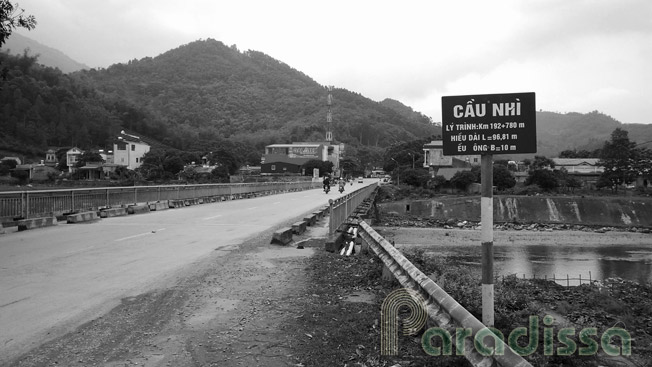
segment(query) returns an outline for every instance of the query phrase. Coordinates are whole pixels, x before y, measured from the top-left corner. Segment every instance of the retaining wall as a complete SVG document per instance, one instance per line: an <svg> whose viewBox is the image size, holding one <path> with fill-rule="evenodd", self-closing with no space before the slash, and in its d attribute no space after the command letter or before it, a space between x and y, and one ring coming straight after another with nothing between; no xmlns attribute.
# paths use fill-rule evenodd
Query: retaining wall
<svg viewBox="0 0 652 367"><path fill-rule="evenodd" d="M493 196L494 222L517 222L556 223L593 225L652 227L652 198L639 197L633 198L587 197L561 196L556 197L534 196ZM480 214L481 210L480 197L471 196L408 201L378 204L378 208L385 213L392 212L439 219L448 219L452 218L461 220L480 221Z"/></svg>

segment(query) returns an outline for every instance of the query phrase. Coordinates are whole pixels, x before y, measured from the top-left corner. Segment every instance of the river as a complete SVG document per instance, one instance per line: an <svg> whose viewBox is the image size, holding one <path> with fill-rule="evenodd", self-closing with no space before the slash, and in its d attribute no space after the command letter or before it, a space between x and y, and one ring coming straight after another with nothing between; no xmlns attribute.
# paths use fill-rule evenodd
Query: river
<svg viewBox="0 0 652 367"><path fill-rule="evenodd" d="M494 235L494 273L499 277L510 274L528 278L554 278L561 284L577 285L581 276L582 284L590 280L601 280L611 277L618 277L644 283L652 283L652 235L628 232L615 232L601 233L577 231L509 231L495 230ZM427 252L447 256L453 260L473 266L481 266L480 230L402 228L390 228L380 230L386 238L395 242L398 248L404 247L427 247Z"/></svg>

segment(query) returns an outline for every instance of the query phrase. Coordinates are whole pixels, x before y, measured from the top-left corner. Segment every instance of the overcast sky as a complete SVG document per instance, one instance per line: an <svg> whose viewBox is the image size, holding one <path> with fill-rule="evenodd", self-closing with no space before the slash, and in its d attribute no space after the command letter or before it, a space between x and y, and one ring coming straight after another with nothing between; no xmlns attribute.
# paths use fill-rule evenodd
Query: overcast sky
<svg viewBox="0 0 652 367"><path fill-rule="evenodd" d="M451 95L536 92L537 109L562 113L600 111L624 123L652 123L652 0L426 0L422 1L348 0L315 1L311 0L184 0L12 0L37 18L36 30L18 32L43 44L58 49L74 59L91 67L104 67L162 53L199 39L212 38L239 49L260 51L306 74L322 85L331 85L359 93L376 101L386 98L396 99L441 122L441 97Z"/></svg>

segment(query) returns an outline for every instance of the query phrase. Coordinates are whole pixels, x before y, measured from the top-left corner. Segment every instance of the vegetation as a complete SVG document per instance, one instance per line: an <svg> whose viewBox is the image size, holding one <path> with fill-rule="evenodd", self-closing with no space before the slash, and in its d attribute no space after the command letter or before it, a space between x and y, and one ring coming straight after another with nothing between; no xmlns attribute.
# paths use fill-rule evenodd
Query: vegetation
<svg viewBox="0 0 652 367"><path fill-rule="evenodd" d="M650 301L648 295L652 290L649 285L618 279L607 279L601 284L583 285L575 287L564 287L548 280L522 280L510 275L495 283L495 327L500 330L507 336L515 328L527 325L529 316L537 316L541 319L547 315L555 315L556 333L560 325L570 325L579 330L588 327L597 327L599 336L609 328L616 326L623 327L632 333L636 332L632 346L632 356L636 356L637 362L650 360L649 341L639 339L649 339ZM453 256L427 256L427 249L421 248L404 253L409 260L424 273L430 275L436 283L477 318L482 319L482 299L480 283L480 269L469 266L467 258L459 259ZM535 366L582 366L611 365L614 361L604 354L585 356L578 356L577 352L569 356L553 355L545 355L541 346L535 352L525 358ZM556 343L555 348L563 345ZM543 340L542 333L538 340Z"/></svg>
<svg viewBox="0 0 652 367"><path fill-rule="evenodd" d="M18 8L18 4L13 4L8 0L0 0L0 48L4 45L7 39L13 32L17 28L24 28L28 30L34 29L36 25L36 20L34 16L25 14L24 9ZM0 60L0 80L6 80L8 72L8 68L2 67L2 60Z"/></svg>
<svg viewBox="0 0 652 367"><path fill-rule="evenodd" d="M605 142L602 151L601 159L599 163L605 168L601 178L600 184L606 186L616 189L623 184L628 185L635 181L637 177L652 174L652 151L645 148L638 148L636 143L630 141L628 135L627 131L618 128L613 131L611 136L611 140Z"/></svg>
<svg viewBox="0 0 652 367"><path fill-rule="evenodd" d="M146 58L113 65L106 69L82 71L68 74L37 64L37 57L25 53L19 56L0 53L0 59L7 68L7 78L0 93L0 126L0 151L24 156L38 161L49 147L78 147L84 150L108 150L119 131L126 130L139 135L162 151L198 152L200 156L224 147L242 164L259 165L264 146L273 143L287 143L295 141L322 141L325 135L326 89L305 75L262 53L254 51L242 52L211 39L188 44L154 58ZM332 92L335 139L346 144L347 157L356 163L356 173L380 165L383 148L393 142L413 140L418 136L428 136L439 131L428 118L395 101L379 103L347 90L335 88Z"/></svg>

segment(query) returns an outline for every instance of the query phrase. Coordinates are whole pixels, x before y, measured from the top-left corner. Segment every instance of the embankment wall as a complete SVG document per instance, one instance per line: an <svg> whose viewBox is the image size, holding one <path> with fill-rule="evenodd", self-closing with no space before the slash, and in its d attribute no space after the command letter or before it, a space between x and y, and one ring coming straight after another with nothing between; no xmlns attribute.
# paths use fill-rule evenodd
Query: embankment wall
<svg viewBox="0 0 652 367"><path fill-rule="evenodd" d="M569 196L550 197L542 196L494 196L493 202L494 222L557 223L591 225L652 227L652 198L575 197ZM451 218L461 220L480 221L481 208L479 195L472 197L456 197L421 200L408 200L389 203L378 203L381 212L393 212L422 217L429 217L446 220Z"/></svg>

